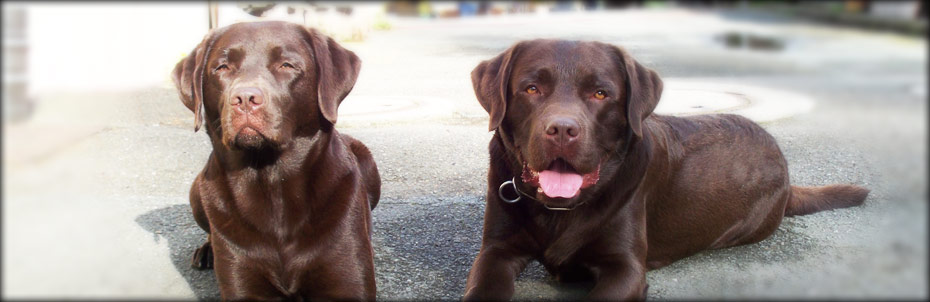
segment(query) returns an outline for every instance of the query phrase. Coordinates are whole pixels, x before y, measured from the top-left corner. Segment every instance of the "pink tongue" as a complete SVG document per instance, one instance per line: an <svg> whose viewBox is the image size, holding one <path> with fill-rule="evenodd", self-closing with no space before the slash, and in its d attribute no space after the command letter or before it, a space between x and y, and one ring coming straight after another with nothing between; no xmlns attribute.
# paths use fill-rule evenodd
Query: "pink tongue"
<svg viewBox="0 0 930 302"><path fill-rule="evenodd" d="M577 195L583 182L583 178L581 175L574 173L562 173L550 170L545 170L539 173L539 184L545 195L551 198L571 198Z"/></svg>

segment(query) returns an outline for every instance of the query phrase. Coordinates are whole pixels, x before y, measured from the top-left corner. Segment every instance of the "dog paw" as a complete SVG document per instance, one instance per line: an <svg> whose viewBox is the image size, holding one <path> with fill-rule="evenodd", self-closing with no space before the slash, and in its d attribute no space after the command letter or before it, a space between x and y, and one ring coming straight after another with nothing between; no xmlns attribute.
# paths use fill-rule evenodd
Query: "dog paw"
<svg viewBox="0 0 930 302"><path fill-rule="evenodd" d="M194 252L191 262L191 267L198 270L203 270L212 269L214 260L213 253L211 245L209 241L208 241L199 248Z"/></svg>

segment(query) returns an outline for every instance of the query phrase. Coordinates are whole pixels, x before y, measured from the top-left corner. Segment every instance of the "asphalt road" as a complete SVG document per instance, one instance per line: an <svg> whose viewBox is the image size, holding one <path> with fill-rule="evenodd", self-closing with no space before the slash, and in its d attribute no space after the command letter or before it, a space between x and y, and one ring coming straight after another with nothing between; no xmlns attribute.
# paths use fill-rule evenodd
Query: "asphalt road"
<svg viewBox="0 0 930 302"><path fill-rule="evenodd" d="M816 101L812 110L761 124L777 139L788 160L793 185L852 183L873 189L864 206L787 219L772 237L754 245L704 252L647 274L650 299L783 298L927 298L927 191L926 40L881 33L835 28L759 14L670 10L474 19L398 22L391 31L377 32L363 42L343 43L363 59L362 73L345 106L357 106L383 98L409 99L411 105L399 111L341 116L338 130L361 140L372 150L383 180L382 200L374 212L374 240L379 300L460 299L467 273L480 245L487 161L487 116L475 100L468 75L475 65L523 39L545 37L604 41L627 47L638 60L668 79L692 79L751 85L804 94ZM31 123L5 127L5 155L40 141L43 134L70 129L77 138L50 151L4 161L4 297L218 298L213 271L192 271L187 264L191 253L207 236L194 224L187 201L188 187L210 153L205 134L192 132L192 114L179 102L171 85L137 91L51 96L41 100ZM591 284L558 284L534 263L517 280L516 299L546 300L579 297ZM781 50L727 49L716 37L732 30L778 38L787 45Z"/></svg>

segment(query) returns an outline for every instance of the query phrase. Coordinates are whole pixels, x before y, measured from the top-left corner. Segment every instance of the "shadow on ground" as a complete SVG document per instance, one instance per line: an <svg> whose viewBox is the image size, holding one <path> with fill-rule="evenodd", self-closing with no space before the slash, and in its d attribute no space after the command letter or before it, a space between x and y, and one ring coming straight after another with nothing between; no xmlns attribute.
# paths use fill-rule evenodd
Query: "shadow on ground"
<svg viewBox="0 0 930 302"><path fill-rule="evenodd" d="M435 300L460 300L464 293L467 274L479 249L483 222L484 204L474 202L478 197L467 197L468 202L434 203L408 203L385 200L374 210L374 231L373 235L378 293L379 300L405 300L429 298ZM171 261L183 277L199 300L216 300L220 298L214 270L195 270L190 267L190 258L195 249L206 240L207 234L197 226L187 204L178 204L150 211L137 217L135 221L147 231L152 233L155 241L168 240ZM589 288L591 284L560 284L550 277L538 263L532 262L517 280L515 300L560 299L577 298Z"/></svg>
<svg viewBox="0 0 930 302"><path fill-rule="evenodd" d="M472 202L432 203L422 200L428 203L396 203L388 199L374 210L374 243L376 251L375 261L377 270L378 298L389 300L418 300L423 299L457 301L462 298L468 273L480 247L484 210L483 198L474 196L463 198L441 198L445 200L460 199ZM550 300L579 299L593 285L588 283L558 284L537 262L532 262L517 279L514 300Z"/></svg>
<svg viewBox="0 0 930 302"><path fill-rule="evenodd" d="M192 216L190 206L186 204L180 204L154 210L137 217L135 221L146 230L152 233L156 242L160 240L168 240L171 260L177 270L185 279L198 299L215 300L220 298L219 291L213 270L196 270L190 267L190 260L196 248L201 246L207 237L207 233L198 227Z"/></svg>
<svg viewBox="0 0 930 302"><path fill-rule="evenodd" d="M377 271L378 299L400 300L422 299L428 297L433 299L450 300L460 299L464 289L467 273L480 245L481 223L483 215L483 204L469 203L398 203L385 199L374 211L374 231L373 242L376 251L375 262Z"/></svg>

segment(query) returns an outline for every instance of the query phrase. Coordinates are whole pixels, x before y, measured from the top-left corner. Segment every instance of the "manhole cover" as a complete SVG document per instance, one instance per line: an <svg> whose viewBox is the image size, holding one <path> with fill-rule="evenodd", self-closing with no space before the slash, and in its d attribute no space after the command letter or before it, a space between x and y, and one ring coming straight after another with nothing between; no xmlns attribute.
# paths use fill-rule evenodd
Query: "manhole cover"
<svg viewBox="0 0 930 302"><path fill-rule="evenodd" d="M450 117L454 114L455 107L451 101L442 98L423 96L371 96L359 95L347 97L339 107L338 118L340 126L359 126L372 125L373 123L421 121L427 119L441 119Z"/></svg>
<svg viewBox="0 0 930 302"><path fill-rule="evenodd" d="M705 90L701 89L682 88L678 89L668 89L663 92L662 98L655 111L683 115L716 112L724 110L733 110L739 107L748 105L750 102L744 95L733 92Z"/></svg>
<svg viewBox="0 0 930 302"><path fill-rule="evenodd" d="M688 115L718 113L730 113L742 115L756 121L769 121L783 118L808 111L813 107L813 101L807 96L787 91L755 86L729 83L711 80L667 78L663 80L664 86L662 98L655 110L656 113L668 115ZM432 120L440 120L454 117L458 107L449 99L425 96L372 96L358 95L349 97L339 106L339 125L344 126L363 126L375 123Z"/></svg>
<svg viewBox="0 0 930 302"><path fill-rule="evenodd" d="M388 114L402 111L411 110L419 106L419 104L410 98L396 97L376 97L361 96L348 98L341 104L338 113L340 117L366 116L382 114Z"/></svg>
<svg viewBox="0 0 930 302"><path fill-rule="evenodd" d="M710 80L680 79L668 78L663 80L664 86L662 98L655 110L656 113L670 115L687 115L717 113L726 113L739 114L758 122L775 120L788 117L811 110L815 101L805 95L788 91L756 86L728 83Z"/></svg>

